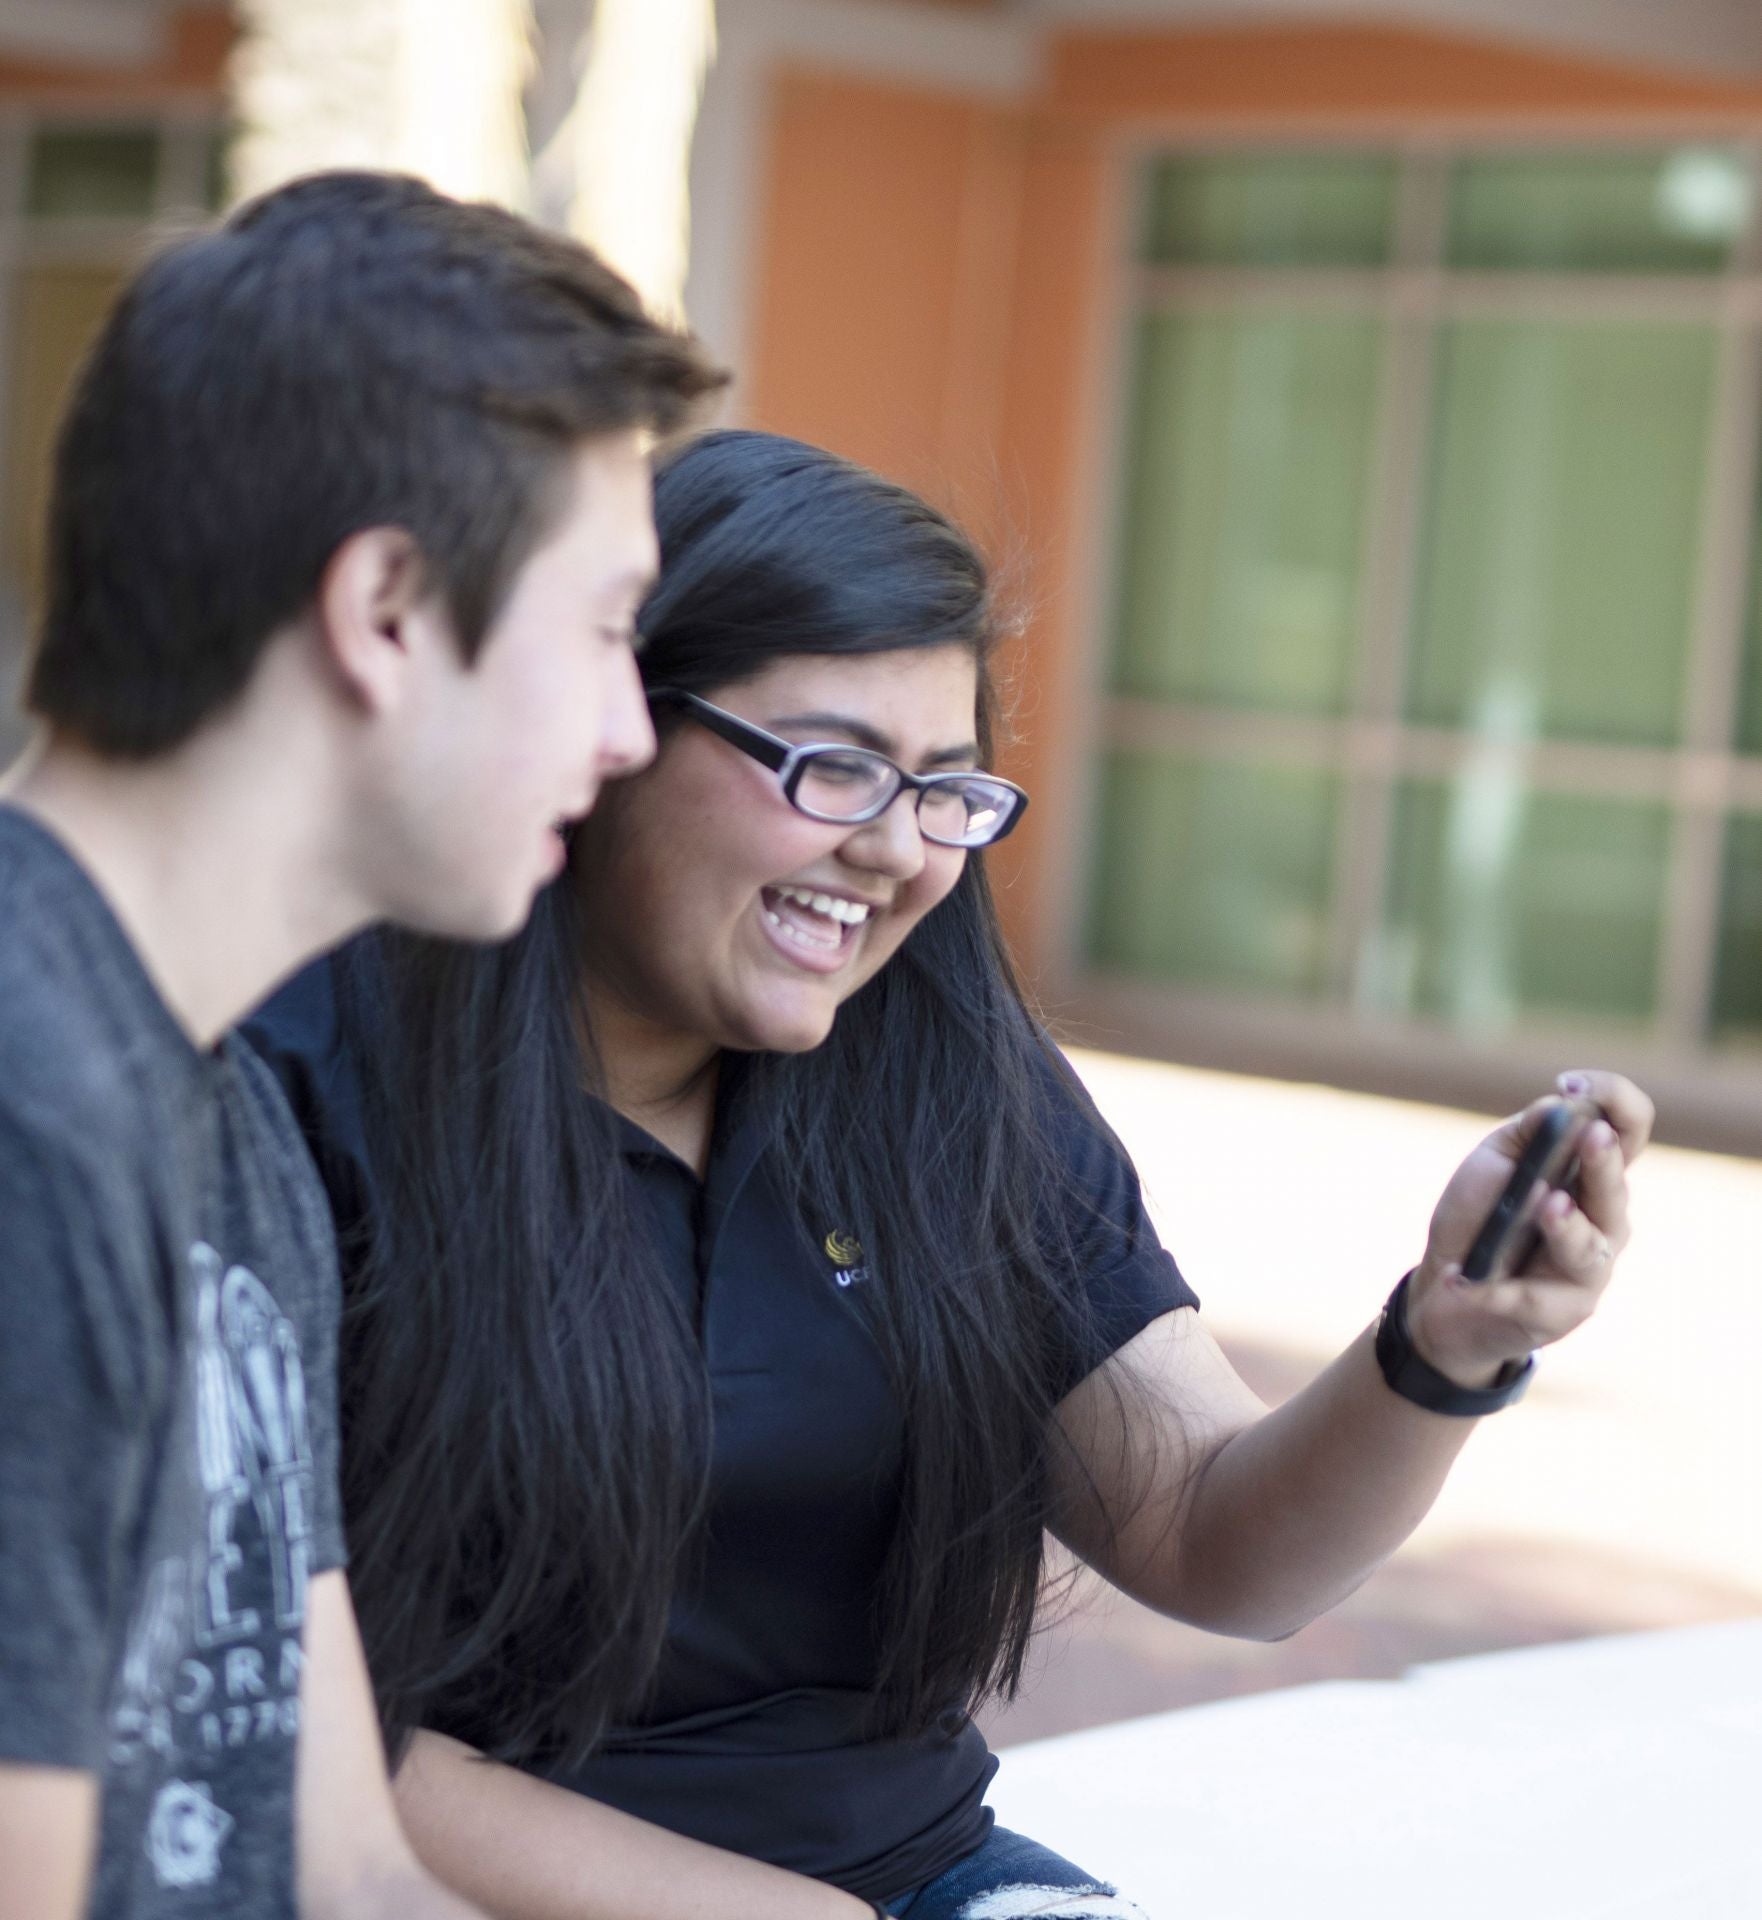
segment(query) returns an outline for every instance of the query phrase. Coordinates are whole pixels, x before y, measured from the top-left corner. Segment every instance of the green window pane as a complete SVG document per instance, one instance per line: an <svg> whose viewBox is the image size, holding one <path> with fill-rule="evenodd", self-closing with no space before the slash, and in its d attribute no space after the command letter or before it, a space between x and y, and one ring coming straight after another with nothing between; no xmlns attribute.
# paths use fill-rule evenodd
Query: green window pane
<svg viewBox="0 0 1762 1920"><path fill-rule="evenodd" d="M1414 719L1512 737L1547 737L1673 745L1680 735L1717 355L1711 327L1485 321L1451 325L1441 338L1432 469L1408 693Z"/></svg>
<svg viewBox="0 0 1762 1920"><path fill-rule="evenodd" d="M1540 154L1485 156L1466 160L1454 172L1447 257L1451 265L1470 269L1693 273L1714 273L1724 268L1753 214L1754 192L1751 173L1741 157L1727 149L1704 147L1636 154Z"/></svg>
<svg viewBox="0 0 1762 1920"><path fill-rule="evenodd" d="M1175 315L1146 318L1140 329L1114 675L1117 690L1149 698L1210 701L1242 707L1335 713L1346 704L1354 653L1366 505L1382 351L1380 329L1369 320L1281 316Z"/></svg>
<svg viewBox="0 0 1762 1920"><path fill-rule="evenodd" d="M152 130L60 130L40 133L32 144L27 201L29 214L39 217L81 216L143 218L153 212L157 182L158 140Z"/></svg>
<svg viewBox="0 0 1762 1920"><path fill-rule="evenodd" d="M1750 590L1747 609L1739 700L1734 729L1736 747L1741 753L1762 754L1762 498L1759 498L1752 549Z"/></svg>
<svg viewBox="0 0 1762 1920"><path fill-rule="evenodd" d="M1167 158L1154 166L1149 179L1143 257L1158 264L1252 267L1377 267L1390 261L1395 220L1396 166L1392 156L1374 154L1310 152Z"/></svg>
<svg viewBox="0 0 1762 1920"><path fill-rule="evenodd" d="M1518 771L1494 761L1452 783L1406 782L1397 789L1384 920L1372 958L1372 997L1389 1010L1443 1018L1464 1031L1494 1031L1538 1013L1644 1024L1654 1012L1670 837L1669 813L1662 805L1528 791Z"/></svg>
<svg viewBox="0 0 1762 1920"><path fill-rule="evenodd" d="M1735 815L1727 824L1721 911L1714 986L1712 1025L1716 1037L1762 1041L1762 816Z"/></svg>
<svg viewBox="0 0 1762 1920"><path fill-rule="evenodd" d="M1340 786L1332 773L1121 751L1105 761L1088 946L1091 962L1109 969L1171 981L1313 996L1323 987Z"/></svg>

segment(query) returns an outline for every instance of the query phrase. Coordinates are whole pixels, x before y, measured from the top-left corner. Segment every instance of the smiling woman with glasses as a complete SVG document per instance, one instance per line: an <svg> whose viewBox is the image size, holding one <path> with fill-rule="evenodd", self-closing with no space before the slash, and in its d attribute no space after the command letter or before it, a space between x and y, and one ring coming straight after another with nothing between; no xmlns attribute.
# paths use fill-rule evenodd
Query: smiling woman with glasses
<svg viewBox="0 0 1762 1920"><path fill-rule="evenodd" d="M823 451L765 434L714 433L671 455L655 481L662 574L638 621L658 752L569 834L569 866L521 937L500 950L376 940L289 996L260 1030L302 1106L342 1222L352 1300L344 1372L352 1575L409 1831L432 1869L510 1920L683 1920L708 1913L825 1920L885 1910L924 1920L987 1912L1120 1920L1131 1903L1044 1846L994 1827L984 1796L995 1766L972 1710L1022 1679L1051 1532L1117 1586L1165 1612L1254 1638L1285 1634L1350 1590L1415 1524L1475 1413L1510 1397L1502 1365L1588 1312L1623 1234L1622 1148L1609 1130L1586 1147L1583 1205L1554 1216L1530 1281L1493 1300L1454 1284L1448 1265L1509 1172L1517 1131L1498 1134L1454 1180L1384 1340L1364 1336L1314 1386L1271 1414L1230 1369L1148 1218L1131 1164L1023 999L992 906L986 850L1022 821L1027 796L994 773L996 617L984 563L954 525L915 496ZM1647 1114L1625 1081L1592 1088L1634 1151Z"/></svg>

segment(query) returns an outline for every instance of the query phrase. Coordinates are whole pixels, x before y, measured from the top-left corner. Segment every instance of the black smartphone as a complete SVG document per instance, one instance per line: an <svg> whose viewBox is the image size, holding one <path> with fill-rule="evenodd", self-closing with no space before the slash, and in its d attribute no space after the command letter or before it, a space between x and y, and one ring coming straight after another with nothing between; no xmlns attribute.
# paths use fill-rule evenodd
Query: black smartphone
<svg viewBox="0 0 1762 1920"><path fill-rule="evenodd" d="M1574 1190L1579 1168L1579 1149L1585 1130L1603 1115L1601 1108L1590 1099L1558 1099L1544 1110L1531 1138L1499 1198L1484 1221L1464 1261L1462 1271L1466 1279L1483 1283L1522 1271L1534 1255L1542 1237L1535 1217L1543 1201L1556 1189Z"/></svg>

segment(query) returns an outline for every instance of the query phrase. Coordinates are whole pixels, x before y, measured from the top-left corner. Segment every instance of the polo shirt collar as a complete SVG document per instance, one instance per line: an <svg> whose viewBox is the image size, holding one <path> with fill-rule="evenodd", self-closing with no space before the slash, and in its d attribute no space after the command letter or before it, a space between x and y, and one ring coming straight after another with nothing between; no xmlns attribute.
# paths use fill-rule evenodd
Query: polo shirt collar
<svg viewBox="0 0 1762 1920"><path fill-rule="evenodd" d="M750 1075L751 1056L726 1050L721 1059L708 1165L703 1180L670 1148L626 1115L612 1109L619 1147L626 1160L651 1167L668 1166L702 1189L706 1207L705 1232L712 1237L748 1182L769 1140L771 1129L766 1117L741 1096Z"/></svg>

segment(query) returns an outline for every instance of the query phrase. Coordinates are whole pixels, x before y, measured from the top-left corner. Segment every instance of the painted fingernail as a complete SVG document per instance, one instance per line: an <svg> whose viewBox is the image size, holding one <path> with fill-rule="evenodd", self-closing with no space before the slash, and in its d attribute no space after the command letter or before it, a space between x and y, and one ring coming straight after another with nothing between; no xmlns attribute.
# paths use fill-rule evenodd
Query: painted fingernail
<svg viewBox="0 0 1762 1920"><path fill-rule="evenodd" d="M1613 1130L1606 1122L1598 1121L1587 1131L1585 1142L1586 1147L1593 1152L1600 1153L1607 1151L1614 1143L1616 1137Z"/></svg>
<svg viewBox="0 0 1762 1920"><path fill-rule="evenodd" d="M1561 1075L1556 1083L1560 1090L1570 1096L1578 1096L1589 1092L1590 1082L1584 1074L1575 1072Z"/></svg>
<svg viewBox="0 0 1762 1920"><path fill-rule="evenodd" d="M1557 1221L1564 1221L1574 1211L1574 1204L1570 1196L1564 1192L1556 1191L1550 1198L1547 1204L1550 1217Z"/></svg>

